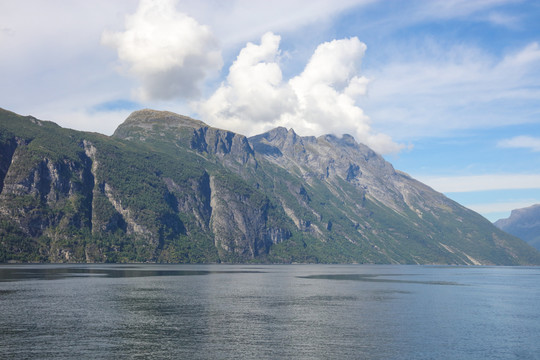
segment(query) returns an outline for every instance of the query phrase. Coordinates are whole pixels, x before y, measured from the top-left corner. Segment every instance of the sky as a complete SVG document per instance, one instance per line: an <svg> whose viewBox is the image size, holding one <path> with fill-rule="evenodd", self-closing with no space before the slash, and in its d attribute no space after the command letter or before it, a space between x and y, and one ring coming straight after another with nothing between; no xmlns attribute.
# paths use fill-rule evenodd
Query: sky
<svg viewBox="0 0 540 360"><path fill-rule="evenodd" d="M510 216L510 210L540 203L540 1L501 0L284 0L112 0L0 0L0 108L53 121L64 127L111 135L132 111L144 108L172 111L197 118L213 126L228 129L249 136L280 126L294 129L299 135L350 134L385 157L396 167L493 221Z"/></svg>

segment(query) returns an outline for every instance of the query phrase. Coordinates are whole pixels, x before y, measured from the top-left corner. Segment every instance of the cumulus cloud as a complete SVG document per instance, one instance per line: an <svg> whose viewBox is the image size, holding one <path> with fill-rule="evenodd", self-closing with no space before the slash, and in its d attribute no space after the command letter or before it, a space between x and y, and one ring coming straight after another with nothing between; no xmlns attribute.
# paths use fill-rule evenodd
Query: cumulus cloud
<svg viewBox="0 0 540 360"><path fill-rule="evenodd" d="M360 64L367 46L355 38L328 41L319 45L305 67L302 73L286 81L283 80L279 62L281 53L279 49L280 37L269 32L262 36L260 45L249 43L240 52L236 60L230 68L228 77L208 100L196 103L195 107L204 121L249 135L256 134L276 126L282 126L293 128L302 135L321 135L327 133L341 134L349 133L378 152L385 153L398 152L403 146L393 142L390 137L374 132L370 124L370 119L356 103L358 97L367 94L368 79L358 75Z"/></svg>
<svg viewBox="0 0 540 360"><path fill-rule="evenodd" d="M526 136L518 136L507 139L504 139L498 142L498 147L509 148L523 148L528 149L535 152L540 152L540 138L536 137Z"/></svg>
<svg viewBox="0 0 540 360"><path fill-rule="evenodd" d="M209 28L200 24L194 19L176 10L175 6L176 0L141 0L135 13L125 17L125 32L115 32L105 31L102 35L102 43L113 47L117 49L119 59L128 73L136 78L142 84L135 94L140 100L166 100L178 97L192 98L199 95L201 86L204 79L221 68L222 64L221 53L216 40Z"/></svg>
<svg viewBox="0 0 540 360"><path fill-rule="evenodd" d="M278 61L280 53L279 48L280 37L271 33L267 33L262 37L260 45L249 43L241 50L237 58L231 66L227 78L210 98L195 105L203 120L210 122L215 125L235 130L247 134L251 134L265 130L278 119L282 113L286 113L294 110L295 95L291 88L282 81L282 73Z"/></svg>
<svg viewBox="0 0 540 360"><path fill-rule="evenodd" d="M366 95L369 81L366 77L358 75L360 65L367 46L354 37L347 39L335 40L319 45L301 74L293 78L289 82L297 96L298 102L294 113L288 113L281 116L280 122L285 126L316 134L331 133L348 133L354 135L357 140L382 153L391 153L399 151L403 146L395 143L385 134L375 133L371 127L370 119L356 103L358 96Z"/></svg>

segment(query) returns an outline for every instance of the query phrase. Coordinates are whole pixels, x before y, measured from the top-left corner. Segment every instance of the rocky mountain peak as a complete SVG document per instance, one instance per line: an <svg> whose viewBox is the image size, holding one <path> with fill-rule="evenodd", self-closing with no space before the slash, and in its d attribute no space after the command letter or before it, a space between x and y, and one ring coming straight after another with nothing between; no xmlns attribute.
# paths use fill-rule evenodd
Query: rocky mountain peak
<svg viewBox="0 0 540 360"><path fill-rule="evenodd" d="M277 127L263 134L261 134L261 136L270 141L274 141L278 139L284 140L286 138L289 131L284 127ZM292 129L291 130L294 132Z"/></svg>
<svg viewBox="0 0 540 360"><path fill-rule="evenodd" d="M249 162L254 162L254 152L245 136L226 130L214 128L201 121L185 116L166 111L159 111L148 109L144 109L132 113L114 132L113 137L129 140L137 140L153 144L161 148L167 148L172 151L176 151L179 146L189 148L198 152L217 156L232 164L236 163L245 164Z"/></svg>
<svg viewBox="0 0 540 360"><path fill-rule="evenodd" d="M303 141L302 137L298 136L292 128L288 130L284 127L278 127L262 134L251 137L250 141L255 151L265 156L280 157L286 154L290 156L294 154L295 150L295 145L299 143L301 148L303 148Z"/></svg>
<svg viewBox="0 0 540 360"><path fill-rule="evenodd" d="M155 125L161 125L167 127L187 127L198 128L206 125L201 121L193 119L192 118L167 111L161 111L149 109L142 109L134 112L128 116L124 123L120 125L119 129L128 126L136 126L148 129Z"/></svg>
<svg viewBox="0 0 540 360"><path fill-rule="evenodd" d="M346 169L337 173L349 174L341 177L351 179L350 167L368 169L380 176L382 172L389 176L396 173L391 165L367 146L356 142L353 136L345 133L341 138L331 134L323 135L317 138L312 136L304 137L297 135L293 129L288 130L280 127L248 139L256 152L285 168L296 166L302 168L304 172L321 174L326 177L336 174L336 170ZM360 174L361 170L356 172Z"/></svg>

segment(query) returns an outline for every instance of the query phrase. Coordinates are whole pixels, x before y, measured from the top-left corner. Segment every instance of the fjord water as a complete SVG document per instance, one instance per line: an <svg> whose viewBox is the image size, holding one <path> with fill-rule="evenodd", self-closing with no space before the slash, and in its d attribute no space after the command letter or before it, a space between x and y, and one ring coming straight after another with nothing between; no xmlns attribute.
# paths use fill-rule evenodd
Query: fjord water
<svg viewBox="0 0 540 360"><path fill-rule="evenodd" d="M540 357L540 268L522 267L447 267L423 266L320 265L2 265L0 271L0 359L364 359L531 359Z"/></svg>

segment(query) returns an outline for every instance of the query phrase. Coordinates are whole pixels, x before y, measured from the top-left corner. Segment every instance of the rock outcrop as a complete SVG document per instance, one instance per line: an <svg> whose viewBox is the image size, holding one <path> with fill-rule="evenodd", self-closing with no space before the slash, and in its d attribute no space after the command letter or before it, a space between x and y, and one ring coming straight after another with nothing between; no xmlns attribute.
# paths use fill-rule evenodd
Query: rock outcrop
<svg viewBox="0 0 540 360"><path fill-rule="evenodd" d="M153 143L160 142L184 146L188 144L191 149L217 158L228 166L242 166L248 163L255 164L254 153L245 136L228 131L211 127L198 120L168 112L145 109L137 111L131 114L122 125L120 125L113 135L114 137Z"/></svg>

